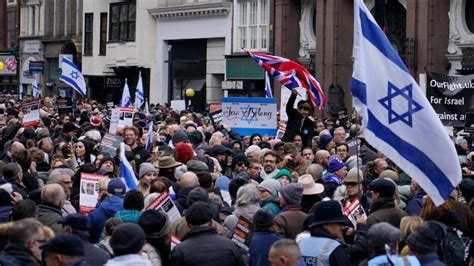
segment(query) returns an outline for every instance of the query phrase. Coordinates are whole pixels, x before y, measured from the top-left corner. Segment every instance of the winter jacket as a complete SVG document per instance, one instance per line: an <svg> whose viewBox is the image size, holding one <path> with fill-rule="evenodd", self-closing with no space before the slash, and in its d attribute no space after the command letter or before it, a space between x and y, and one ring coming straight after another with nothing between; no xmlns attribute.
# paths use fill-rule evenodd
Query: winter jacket
<svg viewBox="0 0 474 266"><path fill-rule="evenodd" d="M33 255L30 249L29 249L24 245L20 244L16 244L10 243L5 247L3 251L0 252L0 265L5 266L13 266L30 265L34 266L35 265L40 265L40 264Z"/></svg>
<svg viewBox="0 0 474 266"><path fill-rule="evenodd" d="M251 259L250 265L255 266L271 266L268 260L268 256L270 248L274 242L278 241L281 238L270 232L255 232L252 238L251 243L249 247L249 252Z"/></svg>
<svg viewBox="0 0 474 266"><path fill-rule="evenodd" d="M287 103L286 107L286 111L288 118L288 120L285 133L282 139L283 142L292 142L295 135L300 134L302 138L303 147L312 147L312 139L315 134L314 129L314 123L309 117L303 118L301 116L297 110L293 108L295 102L297 97L297 94L292 93Z"/></svg>
<svg viewBox="0 0 474 266"><path fill-rule="evenodd" d="M427 194L423 191L418 193L415 196L408 200L406 209L405 210L408 216L418 216L420 213L423 206L423 197Z"/></svg>
<svg viewBox="0 0 474 266"><path fill-rule="evenodd" d="M275 224L277 227L276 232L280 235L286 238L295 239L297 235L303 231L303 223L306 218L307 214L301 211L301 209L298 205L293 207L287 209L289 210L284 210L279 214L275 218Z"/></svg>
<svg viewBox="0 0 474 266"><path fill-rule="evenodd" d="M141 145L139 145L133 149L132 150L132 151L134 155L134 159L136 163L136 169L139 169L139 166L142 164L140 163L146 162L149 157L150 157L150 153L146 150L145 146Z"/></svg>
<svg viewBox="0 0 474 266"><path fill-rule="evenodd" d="M10 221L10 217L12 209L12 205L10 204L6 205L1 205L0 208L0 223L5 223ZM1 204L5 204L7 203L3 203Z"/></svg>
<svg viewBox="0 0 474 266"><path fill-rule="evenodd" d="M132 266L130 265L137 266L152 266L151 262L143 258L141 255L137 254L130 254L126 255L118 256L114 258L109 260L105 265L108 266Z"/></svg>
<svg viewBox="0 0 474 266"><path fill-rule="evenodd" d="M51 205L43 203L38 205L37 211L38 215L38 220L44 225L49 227L53 230L55 234L61 233L62 231L62 226L58 223L63 219L62 212L62 211L60 207Z"/></svg>
<svg viewBox="0 0 474 266"><path fill-rule="evenodd" d="M187 188L179 189L176 193L176 200L174 200L174 203L180 212L182 215L183 213L183 211L188 208L187 203L187 199L189 192L195 188L193 187L189 187L191 188Z"/></svg>
<svg viewBox="0 0 474 266"><path fill-rule="evenodd" d="M104 200L97 209L91 212L89 217L91 222L90 239L91 243L97 243L102 233L105 223L109 218L114 217L117 212L123 210L123 198L119 196L113 195Z"/></svg>
<svg viewBox="0 0 474 266"><path fill-rule="evenodd" d="M237 225L240 216L242 216L246 218L251 221L252 221L253 215L260 209L260 205L258 203L256 204L250 204L243 206L236 206L232 215L227 216L223 224L223 226L227 228L229 230L230 236L232 235Z"/></svg>
<svg viewBox="0 0 474 266"><path fill-rule="evenodd" d="M178 239L182 239L191 229L188 225L187 221L186 221L185 217L181 217L181 218L172 223L170 233L175 235ZM216 221L212 220L212 224L211 227L214 228L219 235L223 236L230 235L227 229Z"/></svg>
<svg viewBox="0 0 474 266"><path fill-rule="evenodd" d="M419 261L421 266L442 266L447 265L440 261L440 260L436 252L432 252L417 258Z"/></svg>
<svg viewBox="0 0 474 266"><path fill-rule="evenodd" d="M281 212L281 208L279 204L278 199L277 197L271 197L270 199L264 200L261 203L262 208L265 208L271 211L273 216L275 217L277 215Z"/></svg>
<svg viewBox="0 0 474 266"><path fill-rule="evenodd" d="M193 265L220 266L222 265L231 266L244 265L244 263L239 249L230 239L217 235L216 231L210 227L206 226L204 227L198 227L194 228L183 237L182 242L173 249L171 255L171 266L178 265L182 266Z"/></svg>
<svg viewBox="0 0 474 266"><path fill-rule="evenodd" d="M401 219L408 215L397 206L396 207L393 199L386 199L382 198L377 200L373 201L370 212L370 214L367 219L367 226L369 227L377 223L382 222L387 222L398 228L399 228Z"/></svg>
<svg viewBox="0 0 474 266"><path fill-rule="evenodd" d="M82 242L84 246L84 250L85 254L84 258L88 265L93 266L101 266L105 264L110 258L109 254L105 251L95 245L91 244L87 239L82 239Z"/></svg>

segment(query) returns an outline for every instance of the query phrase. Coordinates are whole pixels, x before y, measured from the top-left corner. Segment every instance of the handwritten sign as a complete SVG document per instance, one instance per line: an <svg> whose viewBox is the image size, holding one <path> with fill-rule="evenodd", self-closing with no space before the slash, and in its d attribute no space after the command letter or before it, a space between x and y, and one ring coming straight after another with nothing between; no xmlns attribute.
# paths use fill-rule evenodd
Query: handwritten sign
<svg viewBox="0 0 474 266"><path fill-rule="evenodd" d="M226 124L234 131L243 136L249 136L255 133L263 135L275 136L277 131L276 112L276 100L272 98L232 98L222 98L222 123Z"/></svg>

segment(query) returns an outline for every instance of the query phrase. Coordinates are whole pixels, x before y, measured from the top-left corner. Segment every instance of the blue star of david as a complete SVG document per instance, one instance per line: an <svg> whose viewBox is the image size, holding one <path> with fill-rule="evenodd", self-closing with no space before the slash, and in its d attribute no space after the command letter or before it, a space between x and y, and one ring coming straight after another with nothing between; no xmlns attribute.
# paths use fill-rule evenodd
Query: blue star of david
<svg viewBox="0 0 474 266"><path fill-rule="evenodd" d="M253 108L249 105L246 107L241 107L242 115L241 120L247 121L249 124L253 121L258 121L256 116L256 112L252 114L251 115L250 110Z"/></svg>
<svg viewBox="0 0 474 266"><path fill-rule="evenodd" d="M76 79L80 76L79 75L77 71L72 71L70 74L71 78Z"/></svg>
<svg viewBox="0 0 474 266"><path fill-rule="evenodd" d="M400 89L392 83L388 81L388 94L386 97L379 99L380 104L385 107L388 111L388 116L389 124L396 123L394 122L400 121L404 122L408 126L412 127L412 115L417 112L423 109L421 105L416 102L412 97L412 84L407 85L407 86ZM392 107L392 100L398 96L402 97L406 100L407 104L407 111L400 114L395 111Z"/></svg>

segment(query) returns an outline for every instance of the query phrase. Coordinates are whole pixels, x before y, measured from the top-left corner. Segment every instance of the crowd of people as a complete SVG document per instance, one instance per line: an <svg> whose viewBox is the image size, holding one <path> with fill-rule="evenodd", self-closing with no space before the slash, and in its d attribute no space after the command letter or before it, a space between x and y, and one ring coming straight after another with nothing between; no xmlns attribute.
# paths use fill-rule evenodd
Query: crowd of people
<svg viewBox="0 0 474 266"><path fill-rule="evenodd" d="M133 122L117 132L123 139L126 158L135 173L138 185L133 189L122 176L120 147L106 149L101 143L110 126L111 109L93 100L81 99L70 109L58 109L53 98L44 98L40 105L41 122L33 127L23 127L24 110L12 99L0 105L0 265L329 265L474 265L474 181L471 176L474 167L467 139L453 137L453 143L459 151L465 177L442 205L436 206L419 185L381 153L365 141L357 117L318 120L311 117L311 105L306 101L299 101L293 109L297 94L293 91L285 111L289 117L282 139L257 134L241 136L226 125L214 124L208 114L173 110L167 105L151 105L148 112L136 111ZM83 211L80 197L97 196L97 204L93 210ZM166 208L151 207L164 195L173 202ZM85 173L100 176L97 184L80 181ZM170 215L169 208L174 208L179 215ZM153 132L149 131L149 123L153 123Z"/></svg>

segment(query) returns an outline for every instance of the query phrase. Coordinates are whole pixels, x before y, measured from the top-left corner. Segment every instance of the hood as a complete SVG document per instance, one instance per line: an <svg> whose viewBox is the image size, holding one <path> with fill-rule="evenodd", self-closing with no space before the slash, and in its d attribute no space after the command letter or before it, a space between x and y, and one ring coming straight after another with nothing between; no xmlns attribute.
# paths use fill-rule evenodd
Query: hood
<svg viewBox="0 0 474 266"><path fill-rule="evenodd" d="M254 204L250 204L242 206L235 207L234 214L236 217L243 216L250 220L252 220L253 216L260 208L260 204L258 203Z"/></svg>
<svg viewBox="0 0 474 266"><path fill-rule="evenodd" d="M123 203L124 199L118 196L112 195L112 196L102 202L100 207L104 212L107 216L113 216L119 211L123 210Z"/></svg>

